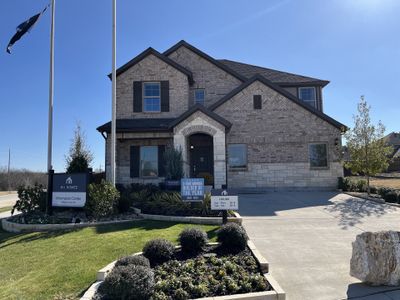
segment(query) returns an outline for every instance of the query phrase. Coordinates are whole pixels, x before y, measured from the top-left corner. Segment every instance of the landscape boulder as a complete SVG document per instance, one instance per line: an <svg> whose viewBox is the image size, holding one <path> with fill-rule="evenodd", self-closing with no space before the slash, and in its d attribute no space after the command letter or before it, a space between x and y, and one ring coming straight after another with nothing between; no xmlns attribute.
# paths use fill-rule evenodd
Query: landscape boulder
<svg viewBox="0 0 400 300"><path fill-rule="evenodd" d="M367 232L357 235L356 239L352 244L352 256L350 264L350 275L357 278L363 282L372 285L384 285L395 286L400 285L400 233L395 231L383 231L379 232Z"/></svg>

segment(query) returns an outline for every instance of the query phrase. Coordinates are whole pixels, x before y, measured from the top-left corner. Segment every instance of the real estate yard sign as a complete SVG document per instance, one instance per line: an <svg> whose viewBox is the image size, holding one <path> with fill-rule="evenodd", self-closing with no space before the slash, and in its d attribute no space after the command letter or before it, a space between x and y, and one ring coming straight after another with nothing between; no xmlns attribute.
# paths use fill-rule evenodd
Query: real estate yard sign
<svg viewBox="0 0 400 300"><path fill-rule="evenodd" d="M181 196L183 201L195 202L198 201L203 201L204 197L204 178L182 178L181 181Z"/></svg>
<svg viewBox="0 0 400 300"><path fill-rule="evenodd" d="M236 193L234 191L226 189L214 189L212 190L211 191L211 209L214 210L238 210L238 197Z"/></svg>
<svg viewBox="0 0 400 300"><path fill-rule="evenodd" d="M52 206L57 207L84 207L86 201L87 183L88 173L83 173L69 174L61 173L59 174L53 174Z"/></svg>

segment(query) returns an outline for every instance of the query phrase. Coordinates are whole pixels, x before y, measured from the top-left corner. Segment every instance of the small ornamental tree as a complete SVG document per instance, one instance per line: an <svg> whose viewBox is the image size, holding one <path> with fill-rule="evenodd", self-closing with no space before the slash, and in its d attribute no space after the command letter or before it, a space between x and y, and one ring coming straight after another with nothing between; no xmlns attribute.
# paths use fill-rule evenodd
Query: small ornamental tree
<svg viewBox="0 0 400 300"><path fill-rule="evenodd" d="M181 149L177 149L173 146L171 145L167 147L166 148L164 154L165 167L166 179L171 180L179 180L184 177L183 166L183 162L182 151Z"/></svg>
<svg viewBox="0 0 400 300"><path fill-rule="evenodd" d="M346 163L346 167L350 168L354 173L361 173L365 175L367 179L367 191L370 195L370 177L385 170L388 166L389 157L388 156L392 151L391 147L386 145L383 139L385 128L383 124L379 121L377 125L371 124L370 113L370 107L362 95L360 101L358 104L358 114L354 116L354 127L347 132L345 136L350 156L350 161Z"/></svg>
<svg viewBox="0 0 400 300"><path fill-rule="evenodd" d="M76 128L74 132L74 137L71 144L68 156L66 156L66 163L67 167L66 169L67 173L73 173L86 172L91 163L93 159L93 155L86 145L84 132L83 132L79 123L77 123Z"/></svg>

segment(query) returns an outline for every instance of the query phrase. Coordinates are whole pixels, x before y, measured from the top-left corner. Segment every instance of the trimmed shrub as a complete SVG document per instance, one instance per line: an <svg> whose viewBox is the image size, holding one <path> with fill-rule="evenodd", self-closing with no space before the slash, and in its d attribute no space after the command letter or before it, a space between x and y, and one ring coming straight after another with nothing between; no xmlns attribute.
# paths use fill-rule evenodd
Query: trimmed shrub
<svg viewBox="0 0 400 300"><path fill-rule="evenodd" d="M382 187L378 189L378 194L383 198L385 198L386 194L392 191L390 188L388 188Z"/></svg>
<svg viewBox="0 0 400 300"><path fill-rule="evenodd" d="M358 192L367 192L367 181L362 179L355 182L355 187Z"/></svg>
<svg viewBox="0 0 400 300"><path fill-rule="evenodd" d="M221 243L222 247L232 252L241 251L245 249L247 244L248 237L243 227L235 223L227 223L220 228L217 232L217 241Z"/></svg>
<svg viewBox="0 0 400 300"><path fill-rule="evenodd" d="M378 189L374 186L370 186L370 193L373 194L377 194Z"/></svg>
<svg viewBox="0 0 400 300"><path fill-rule="evenodd" d="M154 287L155 283L153 271L147 267L130 264L130 265L114 267L103 283L99 286L98 293L105 299L121 299L144 300L150 299L154 292Z"/></svg>
<svg viewBox="0 0 400 300"><path fill-rule="evenodd" d="M110 183L104 180L102 180L100 184L91 183L88 187L89 196L85 208L88 213L96 218L106 217L111 215L116 212L117 208L118 200L120 195L117 189Z"/></svg>
<svg viewBox="0 0 400 300"><path fill-rule="evenodd" d="M146 243L143 249L143 254L145 257L149 259L149 260L152 265L156 265L165 262L169 260L174 256L175 250L175 246L169 241L165 239L154 239Z"/></svg>
<svg viewBox="0 0 400 300"><path fill-rule="evenodd" d="M398 197L399 199L397 192L393 190L389 191L385 194L383 198L386 202L391 203L397 203L399 201Z"/></svg>
<svg viewBox="0 0 400 300"><path fill-rule="evenodd" d="M115 265L116 267L119 266L134 265L138 265L151 268L150 267L150 263L149 260L145 257L141 255L130 255L132 256L127 256L122 258L117 261Z"/></svg>
<svg viewBox="0 0 400 300"><path fill-rule="evenodd" d="M36 184L32 187L28 186L22 186L18 188L18 199L12 209L11 214L13 214L15 210L21 211L24 214L31 213L36 210L44 211L46 206L46 198L47 200L46 194L42 185Z"/></svg>
<svg viewBox="0 0 400 300"><path fill-rule="evenodd" d="M208 242L208 238L206 232L198 228L186 228L180 233L179 237L179 241L181 245L182 249L182 251L188 253L192 253L192 254L201 252L207 243Z"/></svg>
<svg viewBox="0 0 400 300"><path fill-rule="evenodd" d="M125 193L123 195L122 193L120 197L118 200L118 211L121 213L128 212L132 205L133 205L133 201L131 197Z"/></svg>

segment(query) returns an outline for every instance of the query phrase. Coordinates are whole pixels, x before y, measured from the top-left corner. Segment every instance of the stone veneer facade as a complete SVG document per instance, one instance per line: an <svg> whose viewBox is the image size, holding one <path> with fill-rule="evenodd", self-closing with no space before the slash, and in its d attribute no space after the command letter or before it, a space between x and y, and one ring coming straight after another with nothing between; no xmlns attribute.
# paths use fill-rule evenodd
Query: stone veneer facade
<svg viewBox="0 0 400 300"><path fill-rule="evenodd" d="M130 178L130 145L164 145L171 143L183 150L185 174L189 174L187 147L187 140L190 135L196 133L206 133L213 137L215 187L220 187L227 183L232 188L278 189L283 188L335 188L338 177L344 175L340 160L341 138L341 130L259 81L255 81L213 111L231 123L232 127L228 130L218 121L199 111L189 116L168 132L126 133L118 133L116 157L117 165L117 182L122 184L137 183L159 183L163 178L148 179ZM243 83L238 79L182 45L167 56L192 72L194 83L190 86L187 75L153 55L147 56L117 77L117 119L138 118L175 118L188 110L193 103L193 92L195 88L206 88L206 107L210 106ZM158 113L133 113L133 81L160 81L168 80L170 88L170 111ZM227 146L234 143L247 144L247 168L239 170L227 169ZM326 143L328 151L328 168L310 169L309 156L309 147L310 143ZM106 173L109 178L110 135L109 133L106 142ZM253 95L262 95L262 109L258 110L253 108Z"/></svg>

